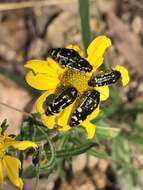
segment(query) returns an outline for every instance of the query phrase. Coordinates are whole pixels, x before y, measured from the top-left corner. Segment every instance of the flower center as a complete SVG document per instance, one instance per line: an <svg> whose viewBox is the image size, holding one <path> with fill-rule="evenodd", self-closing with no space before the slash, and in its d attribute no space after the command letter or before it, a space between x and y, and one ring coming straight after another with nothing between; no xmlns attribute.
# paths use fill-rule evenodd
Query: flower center
<svg viewBox="0 0 143 190"><path fill-rule="evenodd" d="M78 91L78 92L82 94L85 91L91 87L88 86L88 82L90 78L89 74L88 74L83 71L77 71L69 69L68 69L63 73L65 74L62 74L60 78L61 82L64 86L70 86L75 87Z"/></svg>

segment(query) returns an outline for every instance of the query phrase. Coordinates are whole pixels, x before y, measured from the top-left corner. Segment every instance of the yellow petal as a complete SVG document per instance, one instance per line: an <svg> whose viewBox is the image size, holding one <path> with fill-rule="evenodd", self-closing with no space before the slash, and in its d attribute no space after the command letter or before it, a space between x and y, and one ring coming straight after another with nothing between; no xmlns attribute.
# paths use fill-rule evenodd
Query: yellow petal
<svg viewBox="0 0 143 190"><path fill-rule="evenodd" d="M7 173L7 175L12 183L21 190L23 189L23 182L21 178L19 176L19 169L21 168L21 164L19 160L18 159L11 156L5 156L2 162L3 162L5 168Z"/></svg>
<svg viewBox="0 0 143 190"><path fill-rule="evenodd" d="M88 139L92 139L94 137L96 129L96 126L88 121L89 120L85 120L82 124L82 125L85 129L86 130Z"/></svg>
<svg viewBox="0 0 143 190"><path fill-rule="evenodd" d="M69 45L65 48L72 49L73 49L79 53L79 55L83 57L84 56L84 52L83 51L79 46L74 44L71 44Z"/></svg>
<svg viewBox="0 0 143 190"><path fill-rule="evenodd" d="M8 147L12 145L15 141L15 138L13 137L9 137L8 135L4 134L5 135L1 136L1 141L2 139L1 143L3 144L3 147L6 151Z"/></svg>
<svg viewBox="0 0 143 190"><path fill-rule="evenodd" d="M57 84L58 85L60 81L57 77L51 77L45 74L35 74L31 71L27 73L26 78L27 83L34 88L40 90L50 90L54 88L56 88Z"/></svg>
<svg viewBox="0 0 143 190"><path fill-rule="evenodd" d="M86 120L81 123L81 124L86 130L88 138L90 139L94 137L96 129L95 125L90 122L92 120L97 117L100 112L100 110L99 106L93 111L95 112L93 112L88 116Z"/></svg>
<svg viewBox="0 0 143 190"><path fill-rule="evenodd" d="M0 159L0 184L4 183L3 182L3 172L2 163Z"/></svg>
<svg viewBox="0 0 143 190"><path fill-rule="evenodd" d="M65 125L63 128L59 128L60 133L61 132L65 132L71 130L71 127L69 125Z"/></svg>
<svg viewBox="0 0 143 190"><path fill-rule="evenodd" d="M92 74L94 72L102 65L103 61L103 57L99 57L96 62L93 66Z"/></svg>
<svg viewBox="0 0 143 190"><path fill-rule="evenodd" d="M64 69L60 66L58 62L54 61L52 58L48 57L47 59L48 65L49 65L51 69L55 70L58 74L62 74L64 71Z"/></svg>
<svg viewBox="0 0 143 190"><path fill-rule="evenodd" d="M34 148L38 148L37 144L33 142L29 141L15 141L10 145L13 147L20 150L24 150L30 147Z"/></svg>
<svg viewBox="0 0 143 190"><path fill-rule="evenodd" d="M75 104L76 103L72 103L72 104L62 111L62 112L57 118L57 124L63 127L62 128L61 130L63 131L66 131L70 129L70 126L68 124L71 113Z"/></svg>
<svg viewBox="0 0 143 190"><path fill-rule="evenodd" d="M105 36L103 35L101 36L100 36L94 39L90 44L87 50L88 58L87 56L87 60L91 63L90 64L97 68L100 66L103 58L103 55L107 47L108 48L110 45L111 47L111 40Z"/></svg>
<svg viewBox="0 0 143 190"><path fill-rule="evenodd" d="M0 137L0 143L3 144L4 142L4 145L8 144L14 141L15 138L10 137L6 134L2 135Z"/></svg>
<svg viewBox="0 0 143 190"><path fill-rule="evenodd" d="M53 90L49 90L43 93L36 101L35 105L37 112L42 113L46 112L45 111L43 107L43 103L44 103L46 99L49 95L54 93L55 89L51 89Z"/></svg>
<svg viewBox="0 0 143 190"><path fill-rule="evenodd" d="M95 88L100 94L100 101L105 101L109 96L109 87L107 86L102 86L100 87L95 87Z"/></svg>
<svg viewBox="0 0 143 190"><path fill-rule="evenodd" d="M49 116L46 116L44 113L42 116L41 114L41 119L44 125L50 129L53 129L56 123L55 120L57 116L57 114Z"/></svg>
<svg viewBox="0 0 143 190"><path fill-rule="evenodd" d="M50 67L48 63L48 61L40 60L31 60L27 62L25 66L25 67L33 70L35 74L36 73L47 74L50 76L58 76L58 72L57 74L56 69L55 70Z"/></svg>
<svg viewBox="0 0 143 190"><path fill-rule="evenodd" d="M88 117L87 119L90 121L96 118L99 114L101 110L100 111L99 105Z"/></svg>
<svg viewBox="0 0 143 190"><path fill-rule="evenodd" d="M37 144L33 143L35 142L27 141L16 141L15 138L9 137L8 135L4 135L3 137L3 141L4 145L3 145L5 150L8 150L6 149L10 146L14 146L13 147L20 150L24 150L30 147L37 148Z"/></svg>
<svg viewBox="0 0 143 190"><path fill-rule="evenodd" d="M117 65L117 66L114 67L113 70L116 70L120 72L121 74L121 79L123 86L126 86L129 82L130 79L128 71L125 67Z"/></svg>

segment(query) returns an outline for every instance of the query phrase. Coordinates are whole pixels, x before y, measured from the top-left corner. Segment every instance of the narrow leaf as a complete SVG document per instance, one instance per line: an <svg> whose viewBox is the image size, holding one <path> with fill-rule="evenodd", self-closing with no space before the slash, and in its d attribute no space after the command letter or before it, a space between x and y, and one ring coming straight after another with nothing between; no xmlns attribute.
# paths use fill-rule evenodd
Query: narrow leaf
<svg viewBox="0 0 143 190"><path fill-rule="evenodd" d="M118 134L119 136L120 130L119 128L105 127L98 125L96 127L96 132L97 136L100 135L98 136L103 136L111 139L116 137Z"/></svg>
<svg viewBox="0 0 143 190"><path fill-rule="evenodd" d="M101 152L94 150L96 149L92 149L88 151L88 155L89 154L98 158L103 159L110 159L111 157L105 152Z"/></svg>
<svg viewBox="0 0 143 190"><path fill-rule="evenodd" d="M84 48L85 49L87 49L88 46L90 41L90 34L91 34L90 30L89 17L89 1L87 0L79 0L79 9L80 17L81 27L82 37Z"/></svg>

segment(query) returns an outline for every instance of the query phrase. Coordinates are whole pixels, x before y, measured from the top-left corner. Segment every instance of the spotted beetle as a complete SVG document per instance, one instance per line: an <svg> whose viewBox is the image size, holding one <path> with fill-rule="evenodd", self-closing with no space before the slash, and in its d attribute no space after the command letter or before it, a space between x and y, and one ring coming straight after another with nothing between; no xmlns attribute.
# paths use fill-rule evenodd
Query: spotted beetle
<svg viewBox="0 0 143 190"><path fill-rule="evenodd" d="M68 106L73 103L76 98L78 93L76 89L73 87L69 87L67 88L60 94L56 96L52 102L52 103L49 104L46 109L45 114L48 115L52 115L58 113Z"/></svg>
<svg viewBox="0 0 143 190"><path fill-rule="evenodd" d="M73 127L80 124L80 123L86 119L89 114L90 114L98 107L100 99L100 93L97 91L93 89L94 90L90 90L85 93L82 100L78 106L73 113L70 120L69 124L72 128Z"/></svg>
<svg viewBox="0 0 143 190"><path fill-rule="evenodd" d="M95 87L99 86L103 86L113 84L117 82L121 76L121 73L120 72L116 70L112 70L112 71L102 74L98 76L94 76L94 75L92 76L90 81L88 82L89 86Z"/></svg>
<svg viewBox="0 0 143 190"><path fill-rule="evenodd" d="M91 71L93 67L89 63L86 59L82 58L75 50L66 48L53 48L48 51L48 56L49 56L56 61L63 67L67 67L75 70L89 72Z"/></svg>

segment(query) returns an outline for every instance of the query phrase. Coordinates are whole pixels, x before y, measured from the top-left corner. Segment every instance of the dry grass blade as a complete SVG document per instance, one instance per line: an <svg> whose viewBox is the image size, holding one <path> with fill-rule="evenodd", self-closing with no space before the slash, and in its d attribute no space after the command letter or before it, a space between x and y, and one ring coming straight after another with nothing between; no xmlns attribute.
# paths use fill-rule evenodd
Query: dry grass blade
<svg viewBox="0 0 143 190"><path fill-rule="evenodd" d="M52 5L63 4L70 3L74 3L77 1L75 0L52 0L54 1L50 0L52 1L44 0L40 0L42 1L25 1L21 2L9 3L0 3L0 11L14 10L19 9L29 8L42 7Z"/></svg>
<svg viewBox="0 0 143 190"><path fill-rule="evenodd" d="M0 102L0 105L4 106L15 111L22 113L22 114L27 116L32 117L32 114L29 113L21 110L17 108L14 107L2 102Z"/></svg>

